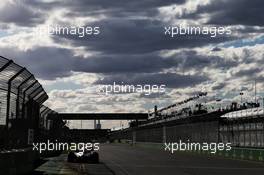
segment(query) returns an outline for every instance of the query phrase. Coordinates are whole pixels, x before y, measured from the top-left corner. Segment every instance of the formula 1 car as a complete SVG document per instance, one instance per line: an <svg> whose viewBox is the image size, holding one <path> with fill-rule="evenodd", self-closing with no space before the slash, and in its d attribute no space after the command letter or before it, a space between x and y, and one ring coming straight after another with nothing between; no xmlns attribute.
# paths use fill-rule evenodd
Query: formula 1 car
<svg viewBox="0 0 264 175"><path fill-rule="evenodd" d="M75 163L91 163L95 164L99 163L99 154L96 152L92 150L86 150L82 151L76 150L77 151L73 151L69 152L68 157L68 162Z"/></svg>

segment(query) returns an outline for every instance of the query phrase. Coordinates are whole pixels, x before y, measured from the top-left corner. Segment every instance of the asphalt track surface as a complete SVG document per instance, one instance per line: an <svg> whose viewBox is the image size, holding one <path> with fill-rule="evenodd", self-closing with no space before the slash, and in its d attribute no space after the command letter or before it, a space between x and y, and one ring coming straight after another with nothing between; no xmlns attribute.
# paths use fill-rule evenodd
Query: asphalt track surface
<svg viewBox="0 0 264 175"><path fill-rule="evenodd" d="M110 144L106 145L100 145L100 158L103 163L117 175L264 175L264 163L246 161L238 160L233 160L224 158L216 157L186 153L176 153L172 154L164 151L151 148L141 148L129 146L117 145L113 145Z"/></svg>
<svg viewBox="0 0 264 175"><path fill-rule="evenodd" d="M91 175L264 175L264 163L228 159L217 157L207 157L204 155L200 155L188 153L177 153L173 154L160 150L152 148L142 148L125 145L106 144L104 145L100 145L100 149L99 153L100 157L100 164L72 163L67 163L67 154L62 154L56 157L52 157L45 160L46 162L36 169L33 174L36 175L55 175L59 174L68 175L78 175L82 174Z"/></svg>

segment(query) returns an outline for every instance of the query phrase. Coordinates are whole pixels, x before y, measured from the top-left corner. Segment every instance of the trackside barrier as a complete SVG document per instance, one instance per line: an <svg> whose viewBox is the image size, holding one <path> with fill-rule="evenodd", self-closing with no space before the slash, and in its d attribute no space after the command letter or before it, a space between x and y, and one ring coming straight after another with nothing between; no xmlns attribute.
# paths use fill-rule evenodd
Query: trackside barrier
<svg viewBox="0 0 264 175"><path fill-rule="evenodd" d="M34 163L37 159L38 157L38 153L32 151L32 148L26 148L28 149L11 150L13 151L4 152L0 152L0 173L5 175L9 175L24 174L31 172L34 170Z"/></svg>
<svg viewBox="0 0 264 175"><path fill-rule="evenodd" d="M226 157L235 159L250 160L255 161L259 161L263 162L264 154L264 149L260 149L246 148L238 148L234 147L229 151L219 151L216 153L217 155Z"/></svg>
<svg viewBox="0 0 264 175"><path fill-rule="evenodd" d="M233 148L229 151L218 151L214 154L210 153L210 151L193 150L191 151L180 151L183 152L197 154L211 156L217 156L235 159L245 160L256 161L264 162L264 149L245 148L231 147ZM164 144L160 143L141 142L138 142L133 146L145 148L150 148L155 149L164 150ZM121 143L126 144L129 142L126 140L122 140Z"/></svg>

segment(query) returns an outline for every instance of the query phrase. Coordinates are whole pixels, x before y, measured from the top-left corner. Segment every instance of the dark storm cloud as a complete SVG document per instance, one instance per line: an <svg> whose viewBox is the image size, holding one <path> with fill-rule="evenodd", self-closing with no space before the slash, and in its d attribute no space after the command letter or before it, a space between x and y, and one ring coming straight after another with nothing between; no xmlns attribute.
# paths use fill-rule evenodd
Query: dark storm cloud
<svg viewBox="0 0 264 175"><path fill-rule="evenodd" d="M56 0L49 2L47 2L39 0L23 0L24 3L33 6L38 7L42 6L46 8L48 8L51 6L55 6L60 7L58 6L65 7L69 7L69 8L77 10L81 12L90 10L94 11L102 9L123 9L134 11L144 10L154 8L156 8L173 4L182 4L186 2L186 0L144 0L140 1L120 0L115 0L111 1L107 0L99 0L101 1L95 0Z"/></svg>
<svg viewBox="0 0 264 175"><path fill-rule="evenodd" d="M0 51L1 55L13 60L17 63L28 68L29 70L39 78L48 79L53 79L59 77L69 76L70 75L70 71L74 65L73 64L75 60L71 51L69 50L57 48L47 47L40 47L33 50L22 51L11 48L0 49Z"/></svg>
<svg viewBox="0 0 264 175"><path fill-rule="evenodd" d="M121 0L115 0L111 1L107 0L77 0L79 1L71 0L60 0L49 2L45 2L38 0L23 0L32 7L36 8L40 8L43 10L49 11L51 9L67 9L65 12L67 17L84 16L93 16L105 14L108 17L124 17L133 16L133 17L141 15L146 16L155 16L157 13L157 8L169 5L176 4L182 4L186 2L186 0L145 0L141 1Z"/></svg>
<svg viewBox="0 0 264 175"><path fill-rule="evenodd" d="M209 35L179 35L173 38L169 36L164 34L165 31L164 26L167 26L161 21L156 20L140 19L126 19L117 18L104 20L88 25L89 26L99 26L101 33L98 35L92 36L88 36L81 38L76 35L65 35L67 34L55 35L53 37L56 42L70 42L76 46L83 46L87 47L87 50L99 51L105 54L133 54L146 53L163 50L169 50L174 49L200 47L211 44L215 43L219 43L227 41L234 40L235 38L231 36L220 36L213 38Z"/></svg>
<svg viewBox="0 0 264 175"><path fill-rule="evenodd" d="M192 70L200 71L206 67L212 67L226 69L235 66L237 62L227 61L221 57L201 55L194 51L183 51L169 57L164 58L156 53L133 55L99 55L87 58L78 57L70 50L61 48L49 47L39 47L32 50L28 50L25 52L19 50L15 51L11 49L1 49L0 51L2 55L10 59L14 58L17 63L27 67L40 78L47 79L54 79L58 77L63 77L71 75L71 71L95 73L101 73L104 75L111 74L142 73L148 73L161 72L167 69L174 68L178 68L185 71Z"/></svg>
<svg viewBox="0 0 264 175"><path fill-rule="evenodd" d="M167 69L174 68L178 68L184 71L195 70L200 71L206 67L210 67L224 70L238 65L238 62L234 60L228 60L223 58L219 56L214 56L202 55L195 51L189 50L179 52L168 57L164 58L156 53L147 54L129 55L121 55L123 54L115 55L100 55L93 57L89 59L82 60L83 63L78 65L78 69L79 71L99 73L124 73L128 72L133 73L144 73L159 72Z"/></svg>
<svg viewBox="0 0 264 175"><path fill-rule="evenodd" d="M19 26L33 26L44 22L44 17L52 14L52 10L59 10L64 9L65 13L65 16L72 17L78 17L82 16L87 17L94 17L97 15L106 15L107 17L122 16L126 18L130 15L131 16L140 16L138 15L155 16L157 13L157 8L160 7L173 4L183 4L186 0L147 0L141 1L119 0L110 1L108 0L103 0L99 1L95 0L80 0L76 1L72 0L59 0L55 1L47 2L39 0L16 0L12 1L8 1L4 3L4 7L0 11L0 22L5 23L13 23Z"/></svg>
<svg viewBox="0 0 264 175"><path fill-rule="evenodd" d="M85 59L79 57L75 57L71 51L66 49L55 48L47 47L41 47L34 50L29 50L25 52L18 51L16 52L10 49L5 49L1 50L1 54L2 54L9 58L15 58L18 63L23 65L27 65L32 71L36 73L43 78L47 78L47 79L66 76L70 75L70 71L86 72L97 73L128 72L151 72L160 71L166 68L177 66L176 60L170 59L166 59L154 54L150 55L129 55L107 56L96 56L91 58Z"/></svg>
<svg viewBox="0 0 264 175"><path fill-rule="evenodd" d="M244 76L248 77L252 77L251 78L256 76L256 74L261 72L263 70L260 68L252 68L254 69L240 70L236 73L235 74L234 76L240 77L244 77Z"/></svg>
<svg viewBox="0 0 264 175"><path fill-rule="evenodd" d="M111 16L115 16L116 14L125 13L134 13L134 15L139 15L135 13L144 13L150 11L159 7L161 7L173 4L182 4L187 0L144 0L140 1L122 0L115 0L111 1L107 0L80 0L76 1L70 0L66 0L61 3L63 6L68 7L72 10L71 11L79 13L79 15L85 15L90 12L95 12L97 11L101 13L105 13Z"/></svg>
<svg viewBox="0 0 264 175"><path fill-rule="evenodd" d="M14 58L17 63L23 65L27 67L34 73L39 77L46 79L54 79L58 77L62 77L71 75L71 71L83 72L98 73L115 73L138 72L151 72L160 71L164 69L173 67L177 65L177 60L168 58L163 58L157 55L152 54L148 55L124 55L110 56L112 55L104 56L94 56L94 57L85 59L81 57L75 57L71 50L59 48L47 47L40 47L33 50L27 50L26 52L20 51L15 51L11 49L1 49L0 51L2 55L10 59Z"/></svg>
<svg viewBox="0 0 264 175"><path fill-rule="evenodd" d="M253 79L257 81L255 82L264 82L264 76L258 76ZM252 80L252 79L251 78L251 80Z"/></svg>
<svg viewBox="0 0 264 175"><path fill-rule="evenodd" d="M236 29L237 32L242 34L245 35L253 33L261 34L264 33L264 29L263 27L249 26L243 26L243 28L240 28ZM246 36L249 37L251 36Z"/></svg>
<svg viewBox="0 0 264 175"><path fill-rule="evenodd" d="M173 58L179 58L176 60L180 60L178 63L179 66L178 67L183 69L184 70L188 70L193 69L200 70L203 68L208 67L220 69L224 70L238 65L238 63L237 61L228 59L228 60L223 58L219 56L216 56L202 55L195 51L191 50L187 50L185 51L181 51L181 52L174 55Z"/></svg>
<svg viewBox="0 0 264 175"><path fill-rule="evenodd" d="M213 52L217 52L222 50L222 49L218 47L214 47L212 50Z"/></svg>
<svg viewBox="0 0 264 175"><path fill-rule="evenodd" d="M33 26L36 24L42 23L44 20L44 16L39 12L32 9L28 8L29 7L22 2L24 1L22 1L19 3L12 3L7 1L7 2L4 3L2 8L0 10L0 23L7 23L7 24L11 23L15 24L19 26Z"/></svg>
<svg viewBox="0 0 264 175"><path fill-rule="evenodd" d="M196 18L203 14L207 13L210 15L208 23L210 24L229 25L238 25L259 26L263 26L264 24L264 12L263 14L264 1L262 0L212 0L209 4L201 6L199 6L196 12L189 14L183 15L184 18Z"/></svg>
<svg viewBox="0 0 264 175"><path fill-rule="evenodd" d="M153 72L160 71L164 69L173 67L177 67L178 63L178 60L171 58L163 58L157 54L145 54L140 55L106 55L108 56L103 55L95 56L91 58L87 59L81 59L83 64L79 64L78 66L78 70L80 71L98 73L116 73L135 72L133 73L140 72Z"/></svg>
<svg viewBox="0 0 264 175"><path fill-rule="evenodd" d="M46 79L54 79L58 77L70 76L72 71L81 72L100 73L104 76L118 74L126 74L137 75L140 73L161 77L172 87L177 87L173 83L174 80L181 81L179 87L186 85L184 78L194 83L199 83L205 80L206 77L174 75L168 73L167 77L163 74L157 73L172 68L178 68L182 71L194 70L199 71L206 67L212 67L226 69L236 65L236 62L228 60L215 56L209 56L201 55L194 51L182 51L166 58L159 55L160 51L198 47L202 47L207 45L220 43L236 39L231 36L222 36L213 38L208 35L202 35L194 36L188 35L178 36L174 38L164 35L164 27L166 24L161 21L143 17L154 17L158 13L155 9L158 7L179 3L180 4L185 2L185 0L168 0L164 1L160 0L132 1L125 0L110 1L106 0L100 1L90 0L72 1L74 0L57 1L46 3L39 1L25 0L23 4L27 4L32 8L27 8L21 5L20 8L29 11L23 15L8 19L19 25L32 25L38 22L42 22L43 18L37 9L43 10L49 13L51 9L60 9L65 8L69 15L78 16L86 16L93 15L97 13L106 15L107 19L88 24L88 26L100 26L101 35L89 36L82 38L72 35L55 35L53 38L56 43L70 42L73 46L84 46L88 51L94 51L100 53L86 59L75 56L71 50L53 47L38 47L25 51L3 49L0 53L9 58L15 58L18 63L26 66L39 77ZM121 15L126 13L131 13L128 15Z"/></svg>
<svg viewBox="0 0 264 175"><path fill-rule="evenodd" d="M182 75L174 73L150 73L152 74L146 73L143 73L139 74L116 74L108 75L101 79L95 82L95 84L113 84L113 82L117 83L117 84L138 85L146 85L144 84L153 85L161 85L163 84L167 86L165 87L172 88L182 88L198 84L208 80L209 78L204 76L192 75Z"/></svg>

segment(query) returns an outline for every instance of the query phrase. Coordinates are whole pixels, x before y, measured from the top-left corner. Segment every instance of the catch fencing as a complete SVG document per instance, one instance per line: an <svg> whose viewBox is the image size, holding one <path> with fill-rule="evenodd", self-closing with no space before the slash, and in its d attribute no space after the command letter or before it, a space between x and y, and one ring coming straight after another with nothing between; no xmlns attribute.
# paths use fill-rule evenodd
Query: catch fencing
<svg viewBox="0 0 264 175"><path fill-rule="evenodd" d="M29 144L35 136L39 134L40 109L42 105L48 98L48 96L41 84L36 79L33 74L29 72L26 68L21 66L17 64L11 60L4 57L0 56L0 148L13 148L22 147Z"/></svg>

